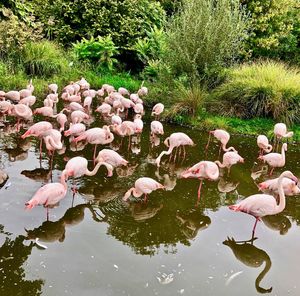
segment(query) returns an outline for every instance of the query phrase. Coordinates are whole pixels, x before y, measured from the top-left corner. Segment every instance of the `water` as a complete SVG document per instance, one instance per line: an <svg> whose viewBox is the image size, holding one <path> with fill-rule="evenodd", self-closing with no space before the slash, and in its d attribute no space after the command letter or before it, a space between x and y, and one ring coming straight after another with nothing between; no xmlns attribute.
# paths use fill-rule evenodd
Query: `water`
<svg viewBox="0 0 300 296"><path fill-rule="evenodd" d="M24 210L24 204L42 184L49 182L48 158L44 152L42 162L39 161L38 144L34 139L24 141L8 127L1 132L1 165L9 175L9 180L0 191L0 295L241 295L254 295L268 292L272 295L299 295L298 276L300 272L299 256L300 244L300 200L296 197L288 197L285 211L278 215L266 218L257 226L256 235L257 239L252 242L242 242L250 239L254 218L248 215L230 211L227 206L251 194L257 193L256 184L267 178L260 164L255 164L258 151L255 138L233 136L230 142L245 159L245 163L232 167L231 174L214 183L205 180L200 203L196 208L198 180L176 178L183 169L203 159L207 135L191 129L165 125L165 135L178 131L184 131L196 142L197 146L187 148L187 159L174 165L168 163L167 158L163 158L162 166L158 172L152 161L165 147L161 141L160 147L150 148L148 124L143 133L140 147L135 146L135 152L141 149L139 154L128 153L126 140L118 152L131 162L128 169L118 169L112 178L107 178L105 169L101 168L96 176L80 178L76 181L79 188L72 207L72 193L70 189L58 207L50 210L50 221L46 221L46 210L39 206L29 211ZM148 176L168 185L168 191L156 191L151 194L147 203L134 201L125 204L121 198L140 176ZM68 158L80 154L91 160L93 147L89 146L78 152L69 150L63 155L55 155L52 181L58 180ZM286 168L299 175L299 148L289 144ZM212 143L206 159L215 161L218 156L218 146ZM280 172L275 170L276 177Z"/></svg>

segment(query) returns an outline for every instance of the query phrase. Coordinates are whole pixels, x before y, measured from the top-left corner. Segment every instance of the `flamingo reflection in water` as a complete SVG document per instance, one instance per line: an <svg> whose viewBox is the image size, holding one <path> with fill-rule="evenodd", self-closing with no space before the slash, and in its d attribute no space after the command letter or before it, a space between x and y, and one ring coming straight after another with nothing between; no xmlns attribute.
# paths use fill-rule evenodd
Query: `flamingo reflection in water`
<svg viewBox="0 0 300 296"><path fill-rule="evenodd" d="M265 261L265 265L262 271L260 272L255 281L255 285L257 292L262 293L269 293L272 291L272 287L266 289L260 286L261 282L270 269L272 264L269 255L265 251L254 246L253 241L257 238L253 238L247 241L235 241L234 238L228 238L222 243L228 246L233 252L236 258L247 266L257 268L261 266Z"/></svg>

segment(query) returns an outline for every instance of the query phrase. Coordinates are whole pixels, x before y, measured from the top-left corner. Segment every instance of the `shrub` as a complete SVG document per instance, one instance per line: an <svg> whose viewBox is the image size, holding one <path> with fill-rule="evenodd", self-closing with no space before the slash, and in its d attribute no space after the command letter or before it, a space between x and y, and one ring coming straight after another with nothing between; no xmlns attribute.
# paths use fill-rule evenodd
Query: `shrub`
<svg viewBox="0 0 300 296"><path fill-rule="evenodd" d="M197 84L195 84L190 87L185 87L181 84L179 84L174 92L174 103L168 112L167 117L172 118L179 115L186 115L194 117L200 110L203 106L207 97L207 93Z"/></svg>
<svg viewBox="0 0 300 296"><path fill-rule="evenodd" d="M84 38L79 42L73 44L74 51L76 56L81 60L87 60L91 62L96 62L100 66L102 66L112 71L113 66L117 61L114 56L118 54L117 48L111 38L111 36L103 37L98 36L97 38L92 37L88 40Z"/></svg>
<svg viewBox="0 0 300 296"><path fill-rule="evenodd" d="M267 62L261 62L250 65L246 64L230 70L228 72L226 81L214 91L214 99L215 107L219 113L226 115L235 116L242 118L269 117L278 121L282 121L289 124L300 121L300 72L296 69L288 68L285 64L276 62L269 61Z"/></svg>
<svg viewBox="0 0 300 296"><path fill-rule="evenodd" d="M60 73L67 68L67 61L64 56L62 51L54 42L46 41L42 41L38 42L30 42L26 43L22 54L24 67L27 74L29 75L33 75L49 77L55 74L59 74Z"/></svg>
<svg viewBox="0 0 300 296"><path fill-rule="evenodd" d="M184 74L189 76L191 80L207 78L207 73L212 73L212 69L221 67L231 64L237 56L241 48L243 40L245 36L246 20L243 12L240 8L239 1L235 0L230 1L226 0L214 1L216 0L184 0L178 13L172 19L167 30L166 45L166 52L163 58L164 62L171 67L173 73L178 76Z"/></svg>

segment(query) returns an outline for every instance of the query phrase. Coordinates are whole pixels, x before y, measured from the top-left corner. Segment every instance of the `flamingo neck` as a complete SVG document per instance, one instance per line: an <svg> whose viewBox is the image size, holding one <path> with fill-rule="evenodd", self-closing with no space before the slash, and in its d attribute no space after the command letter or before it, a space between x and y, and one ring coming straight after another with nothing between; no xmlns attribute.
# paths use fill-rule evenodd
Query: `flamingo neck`
<svg viewBox="0 0 300 296"><path fill-rule="evenodd" d="M284 175L281 175L278 180L278 187L279 201L279 205L276 206L276 213L274 213L274 214L282 212L284 210L286 203L283 187L283 183Z"/></svg>
<svg viewBox="0 0 300 296"><path fill-rule="evenodd" d="M214 162L221 168L225 168L226 166L223 164L218 160Z"/></svg>
<svg viewBox="0 0 300 296"><path fill-rule="evenodd" d="M86 175L90 176L94 176L102 165L103 165L107 168L108 172L108 176L111 176L112 174L113 169L111 165L105 162L98 162L97 164L92 171L86 170Z"/></svg>
<svg viewBox="0 0 300 296"><path fill-rule="evenodd" d="M65 190L67 190L67 185L66 181L68 177L67 175L67 171L65 169L62 173L61 178L60 180L62 185L64 186Z"/></svg>
<svg viewBox="0 0 300 296"><path fill-rule="evenodd" d="M285 164L285 153L284 144L282 147L281 155L283 164Z"/></svg>

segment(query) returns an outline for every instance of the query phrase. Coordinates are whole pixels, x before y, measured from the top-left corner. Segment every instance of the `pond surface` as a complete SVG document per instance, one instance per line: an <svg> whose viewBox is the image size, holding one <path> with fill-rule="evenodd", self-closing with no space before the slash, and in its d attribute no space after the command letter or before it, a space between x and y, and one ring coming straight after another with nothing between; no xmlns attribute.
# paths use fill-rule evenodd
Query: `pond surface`
<svg viewBox="0 0 300 296"><path fill-rule="evenodd" d="M0 295L202 295L255 295L263 292L272 295L299 295L300 254L300 199L296 197L287 197L287 206L282 214L265 218L257 227L256 232L257 239L252 242L242 242L250 239L254 218L248 215L230 211L227 206L249 195L257 193L257 183L268 178L266 171L260 164L255 164L258 152L255 138L233 136L229 143L234 146L245 159L245 163L233 166L229 177L226 172L217 182L204 181L200 204L196 207L198 180L177 178L183 169L203 159L215 160L219 157L217 143L211 144L206 158L204 150L208 135L192 129L165 125L165 137L176 131L182 131L188 134L198 145L187 149L187 158L173 165L164 157L159 172L153 164L154 160L165 147L162 140L160 146L152 148L149 141L149 121L144 128L140 145L134 145L129 153L126 140L118 152L130 161L129 167L115 171L113 177L107 178L103 168L93 177L86 177L76 180L79 191L72 202L71 179L67 195L56 208L50 210L50 219L46 222L46 210L39 206L30 211L24 210L24 205L43 184L51 181L48 158L45 152L40 163L38 149L39 143L33 139L20 140L20 134L14 132L13 127L8 126L1 131L1 165L9 175L9 179L0 192ZM147 203L137 201L123 202L121 198L140 176L151 177L165 184L168 190L152 192ZM93 147L88 145L82 151L70 151L69 143L65 140L67 147L66 154L55 155L52 179L58 181L67 159L80 154L91 160ZM289 144L285 168L300 176L299 149ZM275 170L274 177L281 172Z"/></svg>

